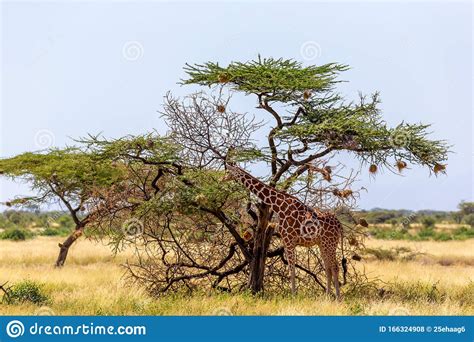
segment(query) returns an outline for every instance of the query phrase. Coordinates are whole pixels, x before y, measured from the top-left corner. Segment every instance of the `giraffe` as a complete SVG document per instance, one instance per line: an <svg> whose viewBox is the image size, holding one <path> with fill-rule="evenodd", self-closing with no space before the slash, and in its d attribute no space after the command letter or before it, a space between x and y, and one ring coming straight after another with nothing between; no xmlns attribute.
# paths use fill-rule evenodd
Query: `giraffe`
<svg viewBox="0 0 474 342"><path fill-rule="evenodd" d="M339 275L339 269L336 257L336 250L340 237L342 240L342 227L340 222L333 213L322 212L306 205L294 196L270 187L233 163L226 163L227 174L226 179L233 179L243 184L248 190L254 194L278 216L278 228L284 248L284 254L289 266L292 294L296 292L295 276L296 246L310 247L316 245L320 248L326 275L327 282L326 293L331 295L331 287L333 282L336 290L336 298L340 300ZM345 259L343 259L344 277L346 269Z"/></svg>

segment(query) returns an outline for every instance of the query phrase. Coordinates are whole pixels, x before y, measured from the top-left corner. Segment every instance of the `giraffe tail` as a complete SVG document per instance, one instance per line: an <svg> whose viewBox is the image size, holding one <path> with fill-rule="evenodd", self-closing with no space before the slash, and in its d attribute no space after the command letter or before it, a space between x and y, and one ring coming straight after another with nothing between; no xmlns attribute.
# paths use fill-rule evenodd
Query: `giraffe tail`
<svg viewBox="0 0 474 342"><path fill-rule="evenodd" d="M348 271L347 264L347 260L344 255L344 241L343 228L341 225L341 248L342 258L341 262L343 271L343 284L344 286L347 282L347 269Z"/></svg>
<svg viewBox="0 0 474 342"><path fill-rule="evenodd" d="M341 264L342 262L343 274L343 284L344 286L347 282L347 277L346 279L347 271L347 259L344 257L343 256Z"/></svg>

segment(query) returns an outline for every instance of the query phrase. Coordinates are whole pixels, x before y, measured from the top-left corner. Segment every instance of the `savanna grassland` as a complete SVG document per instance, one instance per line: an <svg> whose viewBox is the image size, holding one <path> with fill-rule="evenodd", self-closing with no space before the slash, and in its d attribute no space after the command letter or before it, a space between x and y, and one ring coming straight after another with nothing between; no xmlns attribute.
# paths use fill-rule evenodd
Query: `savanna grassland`
<svg viewBox="0 0 474 342"><path fill-rule="evenodd" d="M67 264L61 269L53 267L61 237L55 236L39 236L23 241L0 240L0 281L12 284L32 284L39 287L42 298L35 304L30 301L8 303L4 301L0 308L0 315L24 315L45 314L68 315L211 315L215 314L230 315L418 315L474 315L474 239L439 241L380 240L369 238L366 243L366 252L358 267L365 268L369 279L378 279L378 285L386 295L375 296L362 293L346 296L340 304L320 294L291 296L287 294L276 295L272 294L256 297L246 294L197 293L189 296L168 295L160 298L152 298L143 291L128 283L124 276L125 269L120 266L133 254L127 250L113 256L108 246L82 238L71 249Z"/></svg>

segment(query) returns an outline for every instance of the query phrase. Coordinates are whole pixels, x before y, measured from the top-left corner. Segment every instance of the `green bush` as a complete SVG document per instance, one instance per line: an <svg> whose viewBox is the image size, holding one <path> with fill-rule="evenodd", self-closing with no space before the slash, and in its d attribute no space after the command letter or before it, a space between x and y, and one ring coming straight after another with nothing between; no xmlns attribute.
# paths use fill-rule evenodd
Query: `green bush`
<svg viewBox="0 0 474 342"><path fill-rule="evenodd" d="M457 240L465 240L470 238L474 238L474 228L467 227L463 226L453 230L453 238Z"/></svg>
<svg viewBox="0 0 474 342"><path fill-rule="evenodd" d="M434 227L429 227L429 228L425 226L426 228L421 229L418 233L417 235L422 239L426 239L424 240L431 238L435 238L433 237L437 234L436 233L433 228Z"/></svg>
<svg viewBox="0 0 474 342"><path fill-rule="evenodd" d="M7 240L19 241L23 241L27 239L31 238L35 235L32 232L26 229L16 228L9 228L0 234L0 239Z"/></svg>
<svg viewBox="0 0 474 342"><path fill-rule="evenodd" d="M454 239L452 235L445 232L439 232L433 236L433 239L437 241L446 241Z"/></svg>
<svg viewBox="0 0 474 342"><path fill-rule="evenodd" d="M391 294L390 297L400 300L404 302L425 302L438 303L444 301L448 296L448 295L445 289L438 289L437 283L432 284L428 283L419 282L415 283L401 283L397 282L391 284L390 289Z"/></svg>
<svg viewBox="0 0 474 342"><path fill-rule="evenodd" d="M377 239L394 240L398 240L409 239L410 236L407 229L403 228L402 229L398 229L390 228L391 229L375 227L374 228L370 230L370 234Z"/></svg>
<svg viewBox="0 0 474 342"><path fill-rule="evenodd" d="M398 224L398 220L395 218L391 218L393 219L389 219L387 222L393 226L396 226Z"/></svg>
<svg viewBox="0 0 474 342"><path fill-rule="evenodd" d="M44 293L43 289L43 285L30 280L24 280L12 286L9 293L8 298L9 304L15 304L28 302L39 305L43 304L49 301L49 297Z"/></svg>
<svg viewBox="0 0 474 342"><path fill-rule="evenodd" d="M59 230L54 228L49 227L47 228L41 232L41 235L44 236L56 236L60 235L60 231Z"/></svg>
<svg viewBox="0 0 474 342"><path fill-rule="evenodd" d="M425 228L433 228L435 226L436 222L436 218L435 218L432 216L426 216L422 218L421 222Z"/></svg>
<svg viewBox="0 0 474 342"><path fill-rule="evenodd" d="M70 234L72 230L66 227L52 228L54 227L48 227L42 231L41 234L43 236L66 236Z"/></svg>

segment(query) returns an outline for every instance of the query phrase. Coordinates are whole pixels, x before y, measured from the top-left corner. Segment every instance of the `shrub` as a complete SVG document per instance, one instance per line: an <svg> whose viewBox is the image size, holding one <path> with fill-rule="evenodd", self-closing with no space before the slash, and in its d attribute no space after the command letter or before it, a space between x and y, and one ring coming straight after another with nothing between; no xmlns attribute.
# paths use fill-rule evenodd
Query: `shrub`
<svg viewBox="0 0 474 342"><path fill-rule="evenodd" d="M390 287L391 297L400 300L404 302L425 302L438 303L444 301L448 296L446 289L438 289L437 283L432 284L428 283L419 282L415 283L405 283L395 282L397 283L392 283Z"/></svg>
<svg viewBox="0 0 474 342"><path fill-rule="evenodd" d="M384 228L374 227L374 228L370 230L370 233L373 237L377 239L394 240L399 240L408 239L410 235L409 234L407 229L393 229L395 228L388 229Z"/></svg>
<svg viewBox="0 0 474 342"><path fill-rule="evenodd" d="M365 251L368 254L372 254L376 259L381 260L387 260L392 261L396 259L396 253L392 250L388 250L380 248L366 248Z"/></svg>
<svg viewBox="0 0 474 342"><path fill-rule="evenodd" d="M49 227L45 229L41 232L42 237L43 236L55 236L60 235L60 231L57 229L51 228Z"/></svg>
<svg viewBox="0 0 474 342"><path fill-rule="evenodd" d="M417 234L420 239L425 240L431 238L433 238L436 234L436 233L433 228L434 227L428 227L424 226L426 227L422 229Z"/></svg>
<svg viewBox="0 0 474 342"><path fill-rule="evenodd" d="M425 228L430 228L434 227L436 223L436 219L434 217L430 216L426 216L422 218L421 222Z"/></svg>
<svg viewBox="0 0 474 342"><path fill-rule="evenodd" d="M435 234L433 238L434 240L439 241L445 241L452 240L453 238L453 236L445 232L440 232L436 234Z"/></svg>
<svg viewBox="0 0 474 342"><path fill-rule="evenodd" d="M34 236L34 234L30 231L26 229L14 228L9 228L0 234L0 239L18 241L23 241Z"/></svg>
<svg viewBox="0 0 474 342"><path fill-rule="evenodd" d="M43 236L66 236L70 234L72 230L66 227L62 227L56 228L48 227L42 231L41 234Z"/></svg>
<svg viewBox="0 0 474 342"><path fill-rule="evenodd" d="M39 305L43 304L49 301L49 297L43 292L43 285L33 281L29 280L25 280L20 282L13 285L9 292L8 300L10 304L24 303L28 302Z"/></svg>
<svg viewBox="0 0 474 342"><path fill-rule="evenodd" d="M414 252L409 248L401 246L403 247L397 247L389 249L377 248L366 248L365 253L372 255L378 260L386 260L391 261L398 260L407 261L412 260L420 253Z"/></svg>
<svg viewBox="0 0 474 342"><path fill-rule="evenodd" d="M465 240L470 238L474 238L474 228L471 228L463 226L453 230L453 238L457 240Z"/></svg>
<svg viewBox="0 0 474 342"><path fill-rule="evenodd" d="M395 218L391 218L393 219L388 220L388 223L392 225L392 226L396 226L398 224L398 220Z"/></svg>

